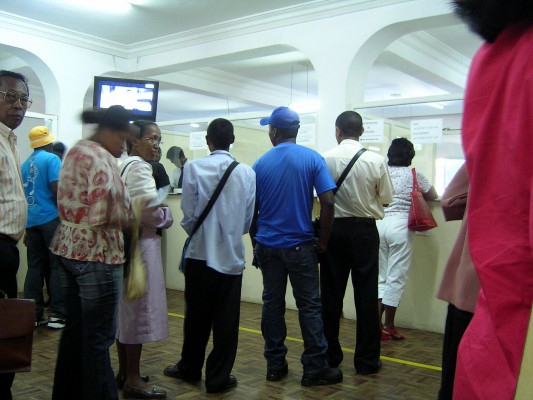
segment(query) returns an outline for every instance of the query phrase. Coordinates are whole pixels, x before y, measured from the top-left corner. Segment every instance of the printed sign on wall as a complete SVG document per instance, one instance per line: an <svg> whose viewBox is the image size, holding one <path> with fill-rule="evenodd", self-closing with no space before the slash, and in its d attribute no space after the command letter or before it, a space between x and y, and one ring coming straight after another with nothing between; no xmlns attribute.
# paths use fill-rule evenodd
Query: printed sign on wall
<svg viewBox="0 0 533 400"><path fill-rule="evenodd" d="M417 120L411 121L411 141L414 143L440 143L442 140L442 133L443 119L432 119L430 120Z"/></svg>
<svg viewBox="0 0 533 400"><path fill-rule="evenodd" d="M384 120L379 119L377 120L368 120L363 122L364 132L360 138L360 142L366 142L379 143L383 142L384 138Z"/></svg>
<svg viewBox="0 0 533 400"><path fill-rule="evenodd" d="M191 132L189 136L190 142L190 150L198 150L207 149L206 136L207 132L205 131L201 131L203 132Z"/></svg>
<svg viewBox="0 0 533 400"><path fill-rule="evenodd" d="M297 143L303 145L315 145L316 141L316 124L301 124L298 133L296 140Z"/></svg>

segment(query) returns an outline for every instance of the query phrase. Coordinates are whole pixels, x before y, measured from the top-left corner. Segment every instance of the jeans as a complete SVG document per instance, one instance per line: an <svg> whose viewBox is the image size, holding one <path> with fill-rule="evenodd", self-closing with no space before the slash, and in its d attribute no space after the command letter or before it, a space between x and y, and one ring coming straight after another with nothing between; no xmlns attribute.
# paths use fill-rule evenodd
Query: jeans
<svg viewBox="0 0 533 400"><path fill-rule="evenodd" d="M109 348L114 342L116 331L116 319L120 294L123 282L123 265L110 265L94 262L83 262L61 258L63 265L60 275L67 305L66 325L61 336L56 367L52 399L57 400L69 399L100 400L118 400L117 390L109 355Z"/></svg>
<svg viewBox="0 0 533 400"><path fill-rule="evenodd" d="M313 374L328 366L326 358L327 345L323 332L319 291L319 279L317 257L313 244L309 242L290 249L278 249L265 246L258 243L255 248L255 254L263 275L263 302L261 328L265 342L264 355L267 361L267 370L272 371L280 371L283 366L287 349L284 343L286 337L285 310L285 296L288 276L291 283L298 310L299 321L304 343L304 351L301 357L304 373Z"/></svg>
<svg viewBox="0 0 533 400"><path fill-rule="evenodd" d="M34 299L36 307L36 320L40 320L43 315L44 308L43 285L47 269L50 271L50 278L48 290L51 299L50 308L52 315L59 317L64 317L66 312L66 306L59 276L59 272L61 268L59 257L50 252L49 247L60 220L56 218L49 222L26 229L26 236L28 268L24 286L24 297L30 299Z"/></svg>

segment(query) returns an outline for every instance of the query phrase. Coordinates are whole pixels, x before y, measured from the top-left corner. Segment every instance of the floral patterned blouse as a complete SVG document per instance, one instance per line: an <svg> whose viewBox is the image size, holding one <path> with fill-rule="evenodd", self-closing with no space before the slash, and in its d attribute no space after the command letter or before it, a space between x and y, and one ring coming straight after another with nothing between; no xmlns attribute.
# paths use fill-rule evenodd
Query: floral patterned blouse
<svg viewBox="0 0 533 400"><path fill-rule="evenodd" d="M413 178L411 170L411 167L397 166L388 166L389 172L394 189L394 195L393 200L385 210L385 216L400 215L408 216L411 203L411 194L413 186ZM416 171L417 180L422 193L426 193L431 189L432 185L426 177L420 172Z"/></svg>
<svg viewBox="0 0 533 400"><path fill-rule="evenodd" d="M98 143L86 140L81 140L66 154L61 171L58 190L58 209L61 223L57 230L50 248L53 253L66 258L75 260L97 262L108 264L123 264L125 260L124 255L124 244L122 228L127 225L130 214L129 208L130 200L121 177L116 159Z"/></svg>

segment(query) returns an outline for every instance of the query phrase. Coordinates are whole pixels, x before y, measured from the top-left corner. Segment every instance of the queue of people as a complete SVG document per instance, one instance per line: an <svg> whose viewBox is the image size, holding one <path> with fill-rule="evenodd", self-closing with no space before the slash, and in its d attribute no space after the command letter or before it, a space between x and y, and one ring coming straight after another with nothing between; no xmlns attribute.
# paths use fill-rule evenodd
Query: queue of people
<svg viewBox="0 0 533 400"><path fill-rule="evenodd" d="M212 330L215 345L206 362L205 380L208 393L224 392L237 386L237 378L231 374L237 351L240 294L244 264L243 236L249 231L254 249L254 263L263 273L263 304L261 321L267 381L281 381L288 373L285 315L285 292L289 278L296 300L304 345L302 386L337 384L344 379L339 366L344 356L339 341L339 324L348 277L351 273L357 317L354 363L356 374L372 374L381 370L380 340L404 340L394 321L404 287L411 258L413 234L407 230L406 217L412 185L408 172L415 151L407 139L395 139L388 152L388 166L383 156L365 150L358 140L364 132L361 116L351 110L341 113L334 124L338 146L322 155L295 143L300 123L298 113L281 106L260 123L267 126L273 148L256 161L252 168L236 163L229 150L235 138L231 122L218 118L209 125L206 140L212 155L190 162L178 147L166 156L177 166L169 182L183 191L181 225L192 238L186 253L186 316L180 361L164 369L164 374L190 383L201 379L207 343ZM155 123L129 123L133 116L121 106L82 113L83 122L97 125L92 136L75 144L60 162L50 146L53 135L41 127L29 133L34 153L21 170L14 131L20 125L31 102L26 77L14 72L0 70L0 216L0 288L10 297L17 297L18 243L26 230L29 260L26 297L35 296L38 322L42 320L42 273L49 268L52 317L47 324L64 323L56 365L53 399L118 399L118 388L125 398L166 398L165 390L150 388L140 370L142 345L168 336L159 236L155 229L170 228L173 218L165 204L153 204L157 188L150 162L160 156L161 133ZM468 215L456 247L467 258L471 287L457 287L457 271L464 269L455 256L451 257L440 296L450 303L440 398L475 399L511 399L516 389L533 295L531 276L530 189L531 159L526 135L529 130L529 96L533 7L523 0L505 2L454 0L457 9L470 26L487 41L476 57L469 78L463 127L468 183ZM139 229L147 282L144 297L131 301L122 295L126 257L124 231ZM0 374L0 398L10 400L13 372ZM315 237L312 221L313 190L320 203L319 232ZM432 184L420 173L417 177L426 200L437 197ZM120 368L115 376L110 361L109 349L116 341ZM33 206L37 188L47 202L41 211ZM116 160L127 141L130 154L120 168ZM224 174L225 188L213 204L210 200ZM137 221L130 206L137 203L141 216ZM209 206L209 212L197 228L200 216ZM503 150L501 138L503 134L510 150ZM461 303L465 292L477 295ZM42 261L32 254L37 247Z"/></svg>
<svg viewBox="0 0 533 400"><path fill-rule="evenodd" d="M279 107L260 123L268 126L272 148L251 167L238 164L196 232L195 225L212 197L216 184L235 161L228 149L235 139L232 123L222 118L210 122L206 138L211 156L188 162L179 148L173 160L179 163L183 218L181 225L192 237L186 255L185 286L186 313L181 360L163 370L165 375L193 383L201 379L207 342L212 329L215 346L207 358L205 374L206 391L213 394L235 388L238 379L231 374L237 353L240 300L244 263L243 235L250 232L256 264L261 269L264 284L261 327L265 343L266 381L281 381L288 373L285 318L285 289L290 278L297 304L304 345L302 385L311 386L341 383L343 374L339 367L343 357L339 339L339 324L348 276L351 272L358 318L354 368L359 375L377 373L381 367L378 303L379 237L376 221L384 217L384 207L393 201L393 187L384 158L363 148L358 139L364 133L361 116L350 110L339 115L334 126L339 146L323 155L296 143L300 122L298 114L287 107ZM66 308L60 313L65 326L60 343L52 398L116 399L120 389L124 398L166 398L166 391L149 386L149 376L140 373L142 345L168 337L167 312L161 256L161 237L156 231L172 226L171 210L163 204L152 204L163 177L155 166L160 157L161 132L154 121L128 122L132 115L119 105L105 110L83 112L82 121L98 125L90 139L80 141L65 155L59 176L60 158L53 154L53 135L44 127L35 128L29 135L36 154L50 161L46 177L41 166L42 190L59 210L55 235L49 235L50 259L56 261ZM126 258L123 230L139 229L147 285L142 299L129 300L122 289ZM313 190L320 201L320 230L317 238L312 227ZM120 367L115 376L110 365L109 348L116 341ZM24 180L29 205L37 179L30 177ZM140 218L137 222L131 210L133 204L140 208ZM126 142L128 157L116 162ZM347 174L342 184L334 183L345 169ZM38 176L33 159L27 169ZM356 153L358 162L346 168ZM41 280L35 286L43 290ZM52 291L52 299L60 298Z"/></svg>

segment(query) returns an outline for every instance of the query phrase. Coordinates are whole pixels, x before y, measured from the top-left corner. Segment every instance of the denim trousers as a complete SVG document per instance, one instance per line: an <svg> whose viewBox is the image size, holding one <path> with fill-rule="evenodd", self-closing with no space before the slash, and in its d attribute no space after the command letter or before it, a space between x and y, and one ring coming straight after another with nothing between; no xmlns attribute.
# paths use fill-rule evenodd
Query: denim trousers
<svg viewBox="0 0 533 400"><path fill-rule="evenodd" d="M255 255L262 271L264 288L262 298L263 302L261 326L262 332L265 342L264 353L269 371L279 371L283 366L287 349L284 343L286 338L285 307L285 298L287 281L289 277L298 310L298 316L304 344L304 351L301 357L304 373L313 374L328 366L326 357L327 345L323 332L319 291L319 279L317 255L313 243L308 242L293 248L285 249L271 248L258 243L255 248Z"/></svg>
<svg viewBox="0 0 533 400"><path fill-rule="evenodd" d="M27 257L28 265L28 269L24 285L24 297L30 299L34 299L36 307L36 320L39 320L43 315L44 308L43 285L47 271L49 271L50 277L48 290L50 297L50 310L52 315L59 317L64 317L66 312L66 306L59 276L61 265L59 257L50 252L49 247L60 220L56 218L48 222L26 229Z"/></svg>
<svg viewBox="0 0 533 400"><path fill-rule="evenodd" d="M118 396L114 375L110 362L109 349L114 342L116 333L116 320L120 293L123 283L123 265L110 265L94 262L83 262L61 258L63 266L60 277L67 305L66 325L61 336L56 367L52 399L115 400Z"/></svg>

